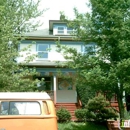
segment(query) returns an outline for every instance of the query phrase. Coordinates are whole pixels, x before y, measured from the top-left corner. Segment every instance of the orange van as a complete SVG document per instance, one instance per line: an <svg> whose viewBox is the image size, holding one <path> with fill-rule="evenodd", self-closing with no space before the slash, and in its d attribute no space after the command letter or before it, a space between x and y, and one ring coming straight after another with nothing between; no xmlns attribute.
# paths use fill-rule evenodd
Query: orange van
<svg viewBox="0 0 130 130"><path fill-rule="evenodd" d="M43 93L39 92L0 92L0 130L58 130L57 121L57 119L55 109L53 102L48 94L44 92Z"/></svg>

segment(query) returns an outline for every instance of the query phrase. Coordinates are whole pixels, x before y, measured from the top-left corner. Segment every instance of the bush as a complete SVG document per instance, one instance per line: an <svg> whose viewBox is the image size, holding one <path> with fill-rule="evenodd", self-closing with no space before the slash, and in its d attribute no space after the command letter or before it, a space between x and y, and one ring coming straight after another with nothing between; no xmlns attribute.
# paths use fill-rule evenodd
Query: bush
<svg viewBox="0 0 130 130"><path fill-rule="evenodd" d="M124 119L129 120L130 118L130 111L125 110L124 115Z"/></svg>
<svg viewBox="0 0 130 130"><path fill-rule="evenodd" d="M87 119L90 119L96 121L106 121L108 119L112 119L112 118L116 119L118 116L118 115L114 109L115 108L110 107L110 105L109 101L105 101L107 100L103 97L105 96L100 95L94 98L89 100L87 106L86 104L87 114L86 112Z"/></svg>
<svg viewBox="0 0 130 130"><path fill-rule="evenodd" d="M78 120L79 121L86 121L86 114L87 110L85 109L78 109L76 110L75 111L75 116Z"/></svg>
<svg viewBox="0 0 130 130"><path fill-rule="evenodd" d="M67 109L63 108L59 108L61 109L57 110L57 114L56 112L58 118L58 122L67 122L71 120L71 114L70 113Z"/></svg>

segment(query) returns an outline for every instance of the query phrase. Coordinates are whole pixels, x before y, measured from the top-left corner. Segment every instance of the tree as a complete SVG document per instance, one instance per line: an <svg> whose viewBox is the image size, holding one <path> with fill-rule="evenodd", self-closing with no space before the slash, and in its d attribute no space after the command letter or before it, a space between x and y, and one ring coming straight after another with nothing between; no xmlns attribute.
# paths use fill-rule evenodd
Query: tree
<svg viewBox="0 0 130 130"><path fill-rule="evenodd" d="M87 111L86 112L86 118L90 120L93 120L99 122L103 122L109 119L113 119L111 118L115 119L119 116L118 115L115 109L111 107L110 106L110 102L108 101L106 101L105 97L102 95L98 95L98 96L91 99L90 98L86 106Z"/></svg>
<svg viewBox="0 0 130 130"><path fill-rule="evenodd" d="M34 30L37 26L38 28L38 23L34 21L33 23L33 20L38 17L42 15L44 10L38 10L38 6L40 1L26 0L1 0L0 3L0 52L0 90L3 91L32 91L36 89L36 82L38 81L32 81L28 78L36 74L36 73L35 69L28 69L25 64L18 64L16 60L16 59L19 55L19 52L18 47L20 42L25 38L24 35L25 33ZM33 57L33 56L29 56L28 61L30 61ZM25 50L27 49L29 48L25 48Z"/></svg>
<svg viewBox="0 0 130 130"><path fill-rule="evenodd" d="M120 118L124 118L124 105L123 101L124 97L124 92L130 92L130 1L128 0L90 0L89 6L92 12L90 13L80 14L76 8L74 10L76 16L72 23L68 23L76 30L74 34L77 40L83 41L86 45L91 42L95 42L95 51L90 47L86 54L82 55L82 54L77 52L76 49L63 46L59 44L57 46L62 52L65 58L68 59L67 65L71 68L78 70L79 75L84 77L88 86L91 86L92 89L103 92L107 92L109 96L113 93L117 94L118 105L119 103Z"/></svg>

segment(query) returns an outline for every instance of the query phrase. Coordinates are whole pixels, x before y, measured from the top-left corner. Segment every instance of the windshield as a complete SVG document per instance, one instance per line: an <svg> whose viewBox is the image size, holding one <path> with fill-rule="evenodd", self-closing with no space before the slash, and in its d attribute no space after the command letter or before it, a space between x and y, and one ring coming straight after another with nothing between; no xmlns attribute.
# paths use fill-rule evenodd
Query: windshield
<svg viewBox="0 0 130 130"><path fill-rule="evenodd" d="M3 101L1 102L0 111L0 115L40 115L41 113L41 111L40 104L37 102L21 101Z"/></svg>

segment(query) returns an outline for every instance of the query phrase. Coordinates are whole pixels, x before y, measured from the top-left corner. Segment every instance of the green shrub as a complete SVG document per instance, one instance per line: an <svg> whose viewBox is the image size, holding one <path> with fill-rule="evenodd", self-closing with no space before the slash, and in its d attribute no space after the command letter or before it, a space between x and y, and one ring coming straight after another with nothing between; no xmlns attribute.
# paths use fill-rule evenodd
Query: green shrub
<svg viewBox="0 0 130 130"><path fill-rule="evenodd" d="M57 109L57 113L56 113L58 118L58 122L67 122L71 120L71 116L70 112L66 109L62 107L58 110Z"/></svg>
<svg viewBox="0 0 130 130"><path fill-rule="evenodd" d="M116 119L118 116L118 115L115 110L114 108L110 107L110 105L109 101L105 101L107 100L103 97L105 96L100 95L96 97L93 97L95 98L89 100L87 106L86 104L87 114L86 112L87 119L93 120L96 121L106 121L108 119L112 119L112 118Z"/></svg>
<svg viewBox="0 0 130 130"><path fill-rule="evenodd" d="M78 109L76 110L75 111L75 116L78 120L79 121L86 121L86 114L87 110L85 109Z"/></svg>
<svg viewBox="0 0 130 130"><path fill-rule="evenodd" d="M124 119L129 120L130 118L130 112L126 110L125 109L124 115Z"/></svg>

